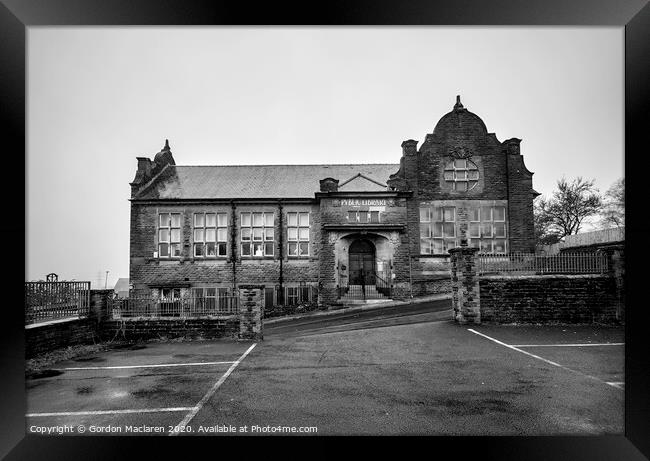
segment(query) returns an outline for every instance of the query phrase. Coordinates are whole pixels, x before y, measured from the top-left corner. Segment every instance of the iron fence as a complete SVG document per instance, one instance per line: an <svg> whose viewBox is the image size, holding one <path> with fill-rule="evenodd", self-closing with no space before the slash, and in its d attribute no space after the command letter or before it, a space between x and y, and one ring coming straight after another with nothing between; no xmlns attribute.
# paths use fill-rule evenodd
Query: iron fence
<svg viewBox="0 0 650 461"><path fill-rule="evenodd" d="M111 301L111 311L113 319L132 318L197 318L238 314L239 310L239 295L227 295L215 297L185 297L173 299L156 299L140 297L116 298Z"/></svg>
<svg viewBox="0 0 650 461"><path fill-rule="evenodd" d="M532 253L488 254L478 254L477 256L477 269L479 274L496 273L524 273L547 274L602 274L608 272L608 257L602 253L574 253L550 255L537 255Z"/></svg>
<svg viewBox="0 0 650 461"><path fill-rule="evenodd" d="M375 274L372 279L372 283L366 283L365 279L358 280L359 283L352 283L348 284L344 279L338 289L338 293L339 299L348 300L386 299L391 297L392 287L389 281Z"/></svg>
<svg viewBox="0 0 650 461"><path fill-rule="evenodd" d="M25 324L30 324L65 318L78 318L87 316L90 304L90 282L64 281L52 281L48 282L25 282Z"/></svg>

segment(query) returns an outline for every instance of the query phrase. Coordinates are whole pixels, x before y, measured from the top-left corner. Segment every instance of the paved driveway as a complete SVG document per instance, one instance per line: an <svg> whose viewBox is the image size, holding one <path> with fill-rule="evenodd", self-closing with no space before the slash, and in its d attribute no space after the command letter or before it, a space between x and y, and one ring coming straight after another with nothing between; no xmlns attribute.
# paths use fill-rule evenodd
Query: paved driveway
<svg viewBox="0 0 650 461"><path fill-rule="evenodd" d="M342 316L274 324L265 329L265 340L257 343L226 341L150 344L142 349L110 351L85 359L56 364L60 375L28 380L28 428L79 427L97 426L124 435L127 425L140 431L158 427L164 434L177 427L180 435L299 433L320 434L526 434L623 434L624 355L623 328L565 327L460 326L448 320L448 300L400 311Z"/></svg>

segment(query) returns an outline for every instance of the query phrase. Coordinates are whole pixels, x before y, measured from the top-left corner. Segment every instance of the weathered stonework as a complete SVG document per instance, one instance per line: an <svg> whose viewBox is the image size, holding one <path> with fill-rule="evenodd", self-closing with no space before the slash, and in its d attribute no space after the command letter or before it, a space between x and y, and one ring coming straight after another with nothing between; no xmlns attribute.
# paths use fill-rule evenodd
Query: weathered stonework
<svg viewBox="0 0 650 461"><path fill-rule="evenodd" d="M455 321L461 324L481 324L481 309L480 298L479 279L476 267L476 255L479 249L465 247L461 247L450 250L451 260L452 302Z"/></svg>

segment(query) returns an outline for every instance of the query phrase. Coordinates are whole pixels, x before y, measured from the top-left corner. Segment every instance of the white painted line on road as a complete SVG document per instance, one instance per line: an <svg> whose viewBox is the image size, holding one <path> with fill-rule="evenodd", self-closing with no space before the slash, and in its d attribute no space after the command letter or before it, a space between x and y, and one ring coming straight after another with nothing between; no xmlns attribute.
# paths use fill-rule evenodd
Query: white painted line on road
<svg viewBox="0 0 650 461"><path fill-rule="evenodd" d="M197 404L197 405L193 407L185 417L174 429L169 435L174 436L179 434L182 427L187 426L189 423L196 415L207 401L213 396L216 391L223 383L239 364L253 349L257 345L254 343L242 354L219 379Z"/></svg>
<svg viewBox="0 0 650 461"><path fill-rule="evenodd" d="M170 408L136 409L112 410L84 411L76 412L63 412L41 413L30 413L26 414L26 417L39 417L62 416L72 416L95 415L129 414L134 413L145 413L168 412L177 412L190 410L194 407L172 407Z"/></svg>
<svg viewBox="0 0 650 461"><path fill-rule="evenodd" d="M511 345L514 347L578 347L601 346L621 346L626 343L579 343L577 344L533 344L515 345Z"/></svg>
<svg viewBox="0 0 650 461"><path fill-rule="evenodd" d="M100 366L78 367L59 368L54 370L62 371L79 370L93 370L116 369L150 368L167 367L197 366L207 365L230 364L236 363L232 361L222 361L220 362L201 362L185 363L163 364L139 365L117 366Z"/></svg>
<svg viewBox="0 0 650 461"><path fill-rule="evenodd" d="M502 342L496 339L472 329L468 329L468 331L483 337L503 346L508 348L519 352L537 359L554 366L561 368L570 372L578 374L582 376L590 378L619 389L623 389L617 386L612 383L606 382L594 376L583 373L572 369L562 365L539 356L535 355L511 345Z"/></svg>
<svg viewBox="0 0 650 461"><path fill-rule="evenodd" d="M608 385L622 389L623 389L625 383L623 382L607 382Z"/></svg>

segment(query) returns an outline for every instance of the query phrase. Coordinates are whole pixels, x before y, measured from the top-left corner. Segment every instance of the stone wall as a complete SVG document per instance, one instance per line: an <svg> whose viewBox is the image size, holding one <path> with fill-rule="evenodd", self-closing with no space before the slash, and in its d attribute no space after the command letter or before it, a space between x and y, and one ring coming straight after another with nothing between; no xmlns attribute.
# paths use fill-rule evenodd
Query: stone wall
<svg viewBox="0 0 650 461"><path fill-rule="evenodd" d="M536 275L532 276L480 276L480 312L482 322L509 323L542 323L549 322L572 323L616 323L620 320L617 315L616 288L614 279L606 275Z"/></svg>

